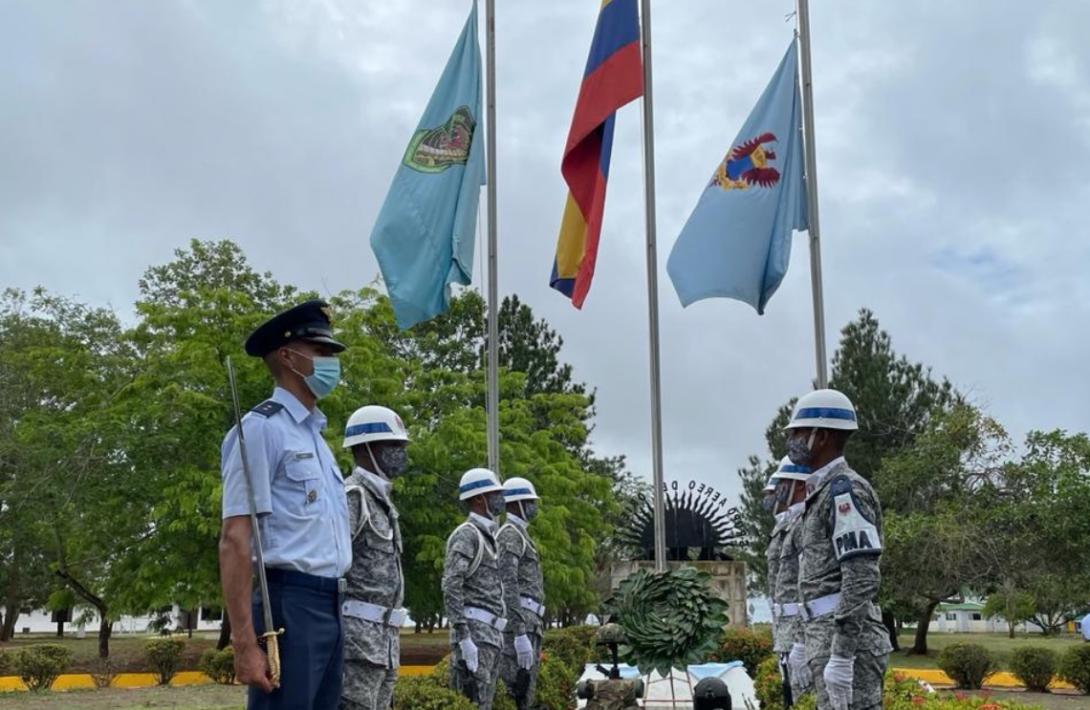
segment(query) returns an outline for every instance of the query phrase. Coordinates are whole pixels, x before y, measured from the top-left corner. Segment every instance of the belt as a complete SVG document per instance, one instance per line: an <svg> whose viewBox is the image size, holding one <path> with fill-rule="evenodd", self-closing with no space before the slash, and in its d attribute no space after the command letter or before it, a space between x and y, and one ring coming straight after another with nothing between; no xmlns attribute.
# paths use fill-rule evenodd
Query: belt
<svg viewBox="0 0 1090 710"><path fill-rule="evenodd" d="M840 592L806 601L799 604L799 612L805 622L833 613L839 605L841 598Z"/></svg>
<svg viewBox="0 0 1090 710"><path fill-rule="evenodd" d="M331 595L343 594L347 588L347 583L344 578L319 576L308 574L294 570L275 568L266 568L266 579L271 584L306 588Z"/></svg>
<svg viewBox="0 0 1090 710"><path fill-rule="evenodd" d="M471 619L495 628L498 632L503 632L507 624L507 619L497 616L486 610L474 607L466 606L464 609L464 615L467 619Z"/></svg>
<svg viewBox="0 0 1090 710"><path fill-rule="evenodd" d="M342 614L352 617L400 628L404 623L407 617L407 609L389 608L353 599L348 599L342 605Z"/></svg>
<svg viewBox="0 0 1090 710"><path fill-rule="evenodd" d="M520 607L533 613L543 619L545 615L545 606L532 598L531 597L521 596L519 600Z"/></svg>
<svg viewBox="0 0 1090 710"><path fill-rule="evenodd" d="M800 605L796 603L786 603L782 604L776 603L772 603L772 609L774 618L788 618L796 616L800 613Z"/></svg>

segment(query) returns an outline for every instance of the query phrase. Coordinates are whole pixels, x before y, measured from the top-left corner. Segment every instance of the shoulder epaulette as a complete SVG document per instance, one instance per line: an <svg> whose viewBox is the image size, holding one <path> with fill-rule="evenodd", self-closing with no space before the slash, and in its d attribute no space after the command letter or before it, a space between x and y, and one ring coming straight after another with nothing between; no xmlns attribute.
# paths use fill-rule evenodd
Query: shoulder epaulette
<svg viewBox="0 0 1090 710"><path fill-rule="evenodd" d="M249 410L254 413L258 414L267 418L273 416L284 408L284 405L273 400L267 400Z"/></svg>

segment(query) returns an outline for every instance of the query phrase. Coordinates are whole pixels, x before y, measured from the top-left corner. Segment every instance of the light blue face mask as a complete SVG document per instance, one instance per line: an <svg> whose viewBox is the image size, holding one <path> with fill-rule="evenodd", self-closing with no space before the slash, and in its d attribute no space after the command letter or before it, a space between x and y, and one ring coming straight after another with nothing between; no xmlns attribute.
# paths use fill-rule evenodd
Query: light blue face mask
<svg viewBox="0 0 1090 710"><path fill-rule="evenodd" d="M331 393L341 380L341 366L338 358L333 356L319 356L311 357L292 349L291 352L311 360L313 364L313 374L303 376L304 382L315 396L320 399ZM297 374L301 374L294 370Z"/></svg>

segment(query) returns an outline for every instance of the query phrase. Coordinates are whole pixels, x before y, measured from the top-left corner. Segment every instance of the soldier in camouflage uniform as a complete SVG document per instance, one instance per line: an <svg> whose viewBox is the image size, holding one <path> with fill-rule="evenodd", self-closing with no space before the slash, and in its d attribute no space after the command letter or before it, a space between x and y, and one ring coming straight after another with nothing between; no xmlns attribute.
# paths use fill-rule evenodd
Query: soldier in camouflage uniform
<svg viewBox="0 0 1090 710"><path fill-rule="evenodd" d="M442 582L445 612L451 627L452 660L451 665L451 687L465 695L483 710L491 710L499 671L499 664L507 613L504 601L494 518L504 511L503 489L494 473L485 469L471 469L462 476L459 487L459 498L469 510L469 518L454 530L447 541Z"/></svg>
<svg viewBox="0 0 1090 710"><path fill-rule="evenodd" d="M848 398L835 390L817 390L799 399L788 428L788 451L792 461L815 469L807 482L807 496L799 534L799 583L807 661L813 675L819 710L865 710L882 707L883 675L892 649L876 602L880 580L879 559L882 548L882 516L879 502L872 487L849 467L842 454L849 435L858 428L854 407Z"/></svg>
<svg viewBox="0 0 1090 710"><path fill-rule="evenodd" d="M399 667L400 629L405 619L405 610L400 608L404 598L404 583L401 564L402 543L397 510L391 499L391 482L406 469L408 435L403 423L396 413L384 407L364 406L349 418L343 447L352 449L356 467L345 481L352 538L353 564L346 576L348 586L342 609L345 638L345 659L340 710L388 710L392 705L393 691Z"/></svg>
<svg viewBox="0 0 1090 710"><path fill-rule="evenodd" d="M785 457L771 480L776 484L776 523L773 529L767 553L768 560L769 596L772 601L774 650L780 658L781 675L790 681L791 695L795 702L811 686L810 675L802 655L804 668L790 668L789 658L794 645L798 644L796 652L803 652L798 610L798 548L792 536L802 511L802 503L805 497L805 483L811 470L807 467L795 464Z"/></svg>
<svg viewBox="0 0 1090 710"><path fill-rule="evenodd" d="M503 483L508 518L497 534L500 558L500 567L509 624L504 633L504 643L500 666L500 675L507 689L520 709L532 707L538 674L545 613L543 578L539 553L527 531L528 524L537 514L539 498L532 483L525 478L511 477ZM521 688L519 669L527 671L529 684Z"/></svg>

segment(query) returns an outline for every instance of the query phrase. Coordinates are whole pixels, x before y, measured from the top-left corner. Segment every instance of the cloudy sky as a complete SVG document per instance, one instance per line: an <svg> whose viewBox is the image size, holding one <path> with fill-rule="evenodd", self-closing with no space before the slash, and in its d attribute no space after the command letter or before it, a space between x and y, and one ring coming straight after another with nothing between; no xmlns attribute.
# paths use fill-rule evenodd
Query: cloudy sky
<svg viewBox="0 0 1090 710"><path fill-rule="evenodd" d="M286 282L328 293L370 282L379 271L366 241L386 188L469 9L468 0L275 0L243 2L208 0L0 1L0 286L43 287L130 314L139 274L194 238L236 240L257 267ZM1090 4L1075 2L878 2L874 0L813 0L812 15L817 144L830 354L840 329L864 305L874 310L899 350L945 374L1020 437L1030 428L1088 429L1090 287L1085 212L1090 195L1090 48L1085 41ZM792 35L791 0L662 0L654 3L660 286L666 476L737 490L735 471L749 453L763 452L762 432L779 403L808 388L814 371L807 240L797 236L791 269L763 318L739 302L712 299L682 310L665 273L666 255L700 191L777 65ZM578 377L598 387L600 414L594 440L602 452L628 454L634 470L649 472L650 426L639 109L635 104L620 112L597 278L581 313L546 286L565 192L558 167L597 11L597 0L498 3L500 290L517 293L562 334Z"/></svg>

